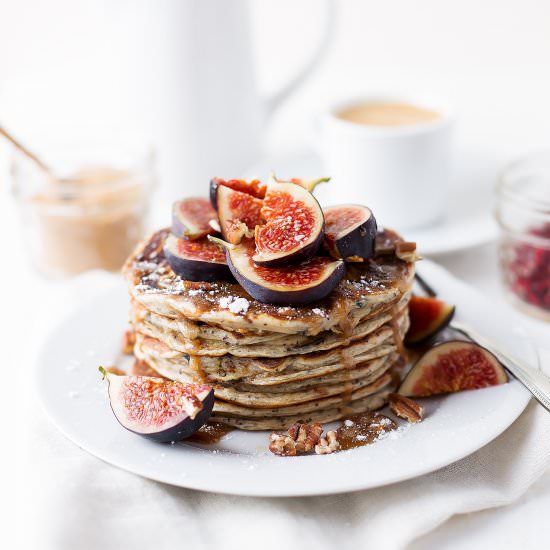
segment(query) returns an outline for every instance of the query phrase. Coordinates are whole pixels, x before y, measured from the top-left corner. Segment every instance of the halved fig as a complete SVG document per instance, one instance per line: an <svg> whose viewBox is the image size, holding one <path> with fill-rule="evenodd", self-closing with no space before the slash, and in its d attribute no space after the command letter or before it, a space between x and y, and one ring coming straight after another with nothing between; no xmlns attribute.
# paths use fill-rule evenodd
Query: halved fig
<svg viewBox="0 0 550 550"><path fill-rule="evenodd" d="M256 248L253 261L259 265L270 267L278 267L291 265L303 262L314 256L321 244L324 230L324 218L320 205L310 192L301 186L290 182L278 182L272 174L269 181L260 216L266 221L264 225L256 226L255 238Z"/></svg>
<svg viewBox="0 0 550 550"><path fill-rule="evenodd" d="M329 207L324 209L325 225L324 245L333 257L350 261L360 261L374 256L377 231L377 223L370 209L366 206L350 204Z"/></svg>
<svg viewBox="0 0 550 550"><path fill-rule="evenodd" d="M210 226L210 221L217 218L217 214L210 203L207 198L188 198L174 203L172 209L172 231L175 236L182 239L188 239L193 240L202 238L209 234L214 234L214 229Z"/></svg>
<svg viewBox="0 0 550 550"><path fill-rule="evenodd" d="M508 377L503 367L494 355L484 348L472 342L454 340L446 342L433 347L420 358L407 375L398 390L399 394L411 397L422 397L439 394L482 388L507 383Z"/></svg>
<svg viewBox="0 0 550 550"><path fill-rule="evenodd" d="M419 344L425 341L447 326L454 316L455 310L454 306L432 297L412 296L408 306L409 310L410 324L409 328L405 337L405 343L409 345Z"/></svg>
<svg viewBox="0 0 550 550"><path fill-rule="evenodd" d="M164 245L164 254L173 271L183 279L191 281L200 281L211 282L219 280L230 280L233 278L230 270L227 264L225 254L217 245L205 238L198 240L189 240L179 239L171 234L166 239Z"/></svg>
<svg viewBox="0 0 550 550"><path fill-rule="evenodd" d="M261 217L262 201L248 194L221 185L217 187L217 206L219 222L222 235L225 240L232 244L239 244L244 237L253 237L255 226L261 223Z"/></svg>
<svg viewBox="0 0 550 550"><path fill-rule="evenodd" d="M266 189L266 185L262 184L260 181L255 179L248 182L246 180L236 179L225 180L221 178L215 177L210 180L210 200L213 207L217 210L217 191L220 186L224 186L237 191L245 193L259 199L263 199L265 197Z"/></svg>
<svg viewBox="0 0 550 550"><path fill-rule="evenodd" d="M328 295L343 277L345 273L345 264L341 261L335 261L326 257L314 257L298 265L275 268L266 267L258 265L253 261L254 247L254 241L250 239L244 240L240 245L231 245L210 236L211 240L220 242L226 248L227 262L234 276L244 289L254 298L264 303L279 305L302 305L317 301Z"/></svg>
<svg viewBox="0 0 550 550"><path fill-rule="evenodd" d="M101 367L100 371L109 383L108 393L112 410L119 423L127 430L158 442L178 441L189 437L207 422L212 412L214 403L214 391L209 385L187 384L155 377L141 376L122 376L111 374Z"/></svg>

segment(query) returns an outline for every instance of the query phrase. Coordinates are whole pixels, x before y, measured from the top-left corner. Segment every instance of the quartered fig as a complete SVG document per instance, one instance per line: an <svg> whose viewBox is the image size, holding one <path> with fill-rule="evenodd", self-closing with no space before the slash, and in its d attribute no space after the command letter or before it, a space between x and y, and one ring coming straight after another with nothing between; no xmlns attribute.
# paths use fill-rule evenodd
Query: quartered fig
<svg viewBox="0 0 550 550"><path fill-rule="evenodd" d="M405 338L405 343L409 345L419 344L427 340L448 325L454 315L455 307L435 298L431 297L412 296L409 305L409 309L410 325Z"/></svg>
<svg viewBox="0 0 550 550"><path fill-rule="evenodd" d="M226 248L227 262L234 276L244 289L254 298L261 302L279 305L304 305L321 299L328 295L343 277L345 273L345 266L343 262L324 257L314 257L298 265L274 268L257 265L253 260L254 248L254 243L252 239L248 239L237 245L230 245L221 242ZM212 240L220 240L211 237Z"/></svg>
<svg viewBox="0 0 550 550"><path fill-rule="evenodd" d="M375 244L377 233L377 223L370 209L363 205L346 204L323 209L325 220L325 226L324 245L333 257L350 261L361 261L375 255Z"/></svg>
<svg viewBox="0 0 550 550"><path fill-rule="evenodd" d="M238 179L225 180L221 178L215 177L210 182L210 200L213 207L217 210L217 191L220 186L224 186L237 191L245 193L259 199L264 199L266 191L266 186L259 181L261 180L253 180L249 181Z"/></svg>
<svg viewBox="0 0 550 550"><path fill-rule="evenodd" d="M494 355L484 348L472 342L468 342L455 340L446 342L433 347L420 358L407 375L398 390L399 394L411 397L421 397L464 390L478 389L505 383L509 380L503 367Z"/></svg>
<svg viewBox="0 0 550 550"><path fill-rule="evenodd" d="M171 234L166 239L164 245L164 254L173 271L183 279L191 281L200 281L211 282L219 280L230 280L233 278L230 270L227 264L225 254L217 245L205 238L198 240L192 240L179 239Z"/></svg>
<svg viewBox="0 0 550 550"><path fill-rule="evenodd" d="M108 391L111 407L116 418L123 427L134 433L159 442L179 441L190 436L206 423L211 415L214 403L214 393L212 388L206 385L190 384L153 377L143 376L121 376L108 373L100 366L100 370L109 383Z"/></svg>
<svg viewBox="0 0 550 550"><path fill-rule="evenodd" d="M219 185L216 192L217 200L217 206L220 228L223 238L231 244L238 244L245 237L253 237L256 225L260 224L261 218L260 212L263 204L261 200L249 194L241 192L225 186Z"/></svg>
<svg viewBox="0 0 550 550"><path fill-rule="evenodd" d="M172 231L175 236L179 238L193 240L202 238L209 234L214 234L214 229L210 226L210 221L217 218L217 214L208 200L204 198L188 198L183 200L175 202L172 209Z"/></svg>
<svg viewBox="0 0 550 550"><path fill-rule="evenodd" d="M300 263L314 256L322 241L324 226L324 220L322 211L317 201L310 192L300 185L290 182L279 182L271 175L268 185L261 212L261 216L265 220L265 224L256 227L255 237L256 249L253 259L256 264L268 267L279 267Z"/></svg>

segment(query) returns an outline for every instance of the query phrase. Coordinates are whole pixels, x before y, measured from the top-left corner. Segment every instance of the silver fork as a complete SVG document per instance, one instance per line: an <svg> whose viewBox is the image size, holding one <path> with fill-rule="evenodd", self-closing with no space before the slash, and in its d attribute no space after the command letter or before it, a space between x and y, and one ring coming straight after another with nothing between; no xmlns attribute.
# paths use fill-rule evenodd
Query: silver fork
<svg viewBox="0 0 550 550"><path fill-rule="evenodd" d="M476 330L464 323L453 320L449 325L450 328L461 333L474 342L482 346L492 353L513 376L525 387L546 410L550 412L550 378L541 371L536 369L499 349L493 342L481 335ZM416 280L426 293L433 297L437 295L433 289L421 276L417 275Z"/></svg>

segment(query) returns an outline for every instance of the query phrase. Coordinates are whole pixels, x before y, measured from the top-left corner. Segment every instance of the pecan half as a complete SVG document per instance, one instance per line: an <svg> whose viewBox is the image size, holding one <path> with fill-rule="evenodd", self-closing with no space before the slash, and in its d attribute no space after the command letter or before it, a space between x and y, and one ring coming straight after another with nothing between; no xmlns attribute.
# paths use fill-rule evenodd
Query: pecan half
<svg viewBox="0 0 550 550"><path fill-rule="evenodd" d="M295 440L296 444L296 450L301 453L308 452L313 449L320 439L323 429L322 425L318 423L303 423L297 422L288 429L288 433L291 438Z"/></svg>
<svg viewBox="0 0 550 550"><path fill-rule="evenodd" d="M319 442L315 447L315 453L319 455L330 454L339 450L340 450L340 444L337 439L336 431L327 431L326 437L322 437Z"/></svg>
<svg viewBox="0 0 550 550"><path fill-rule="evenodd" d="M308 452L315 448L320 439L323 429L320 423L307 423L297 422L288 429L287 434L272 433L270 437L270 443L269 448L271 452L280 456L294 456Z"/></svg>
<svg viewBox="0 0 550 550"><path fill-rule="evenodd" d="M270 439L269 450L274 454L281 456L296 456L297 453L296 448L296 442L288 435L283 434L271 433Z"/></svg>
<svg viewBox="0 0 550 550"><path fill-rule="evenodd" d="M405 419L409 422L414 423L419 422L422 420L424 413L424 407L415 401L399 394L393 393L388 394L388 400L391 411L399 417Z"/></svg>
<svg viewBox="0 0 550 550"><path fill-rule="evenodd" d="M416 242L397 242L395 245L395 255L400 259L404 261L410 262L414 262L422 258L416 254Z"/></svg>

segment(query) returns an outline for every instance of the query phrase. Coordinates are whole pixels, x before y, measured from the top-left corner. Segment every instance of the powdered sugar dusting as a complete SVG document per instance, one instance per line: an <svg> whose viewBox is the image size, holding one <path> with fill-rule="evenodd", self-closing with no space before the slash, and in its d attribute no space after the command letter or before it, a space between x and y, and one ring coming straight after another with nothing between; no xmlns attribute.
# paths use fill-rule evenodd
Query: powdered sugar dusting
<svg viewBox="0 0 550 550"><path fill-rule="evenodd" d="M235 314L243 314L247 312L250 305L249 301L246 298L230 296L228 297L222 297L219 302L220 307L228 310Z"/></svg>

